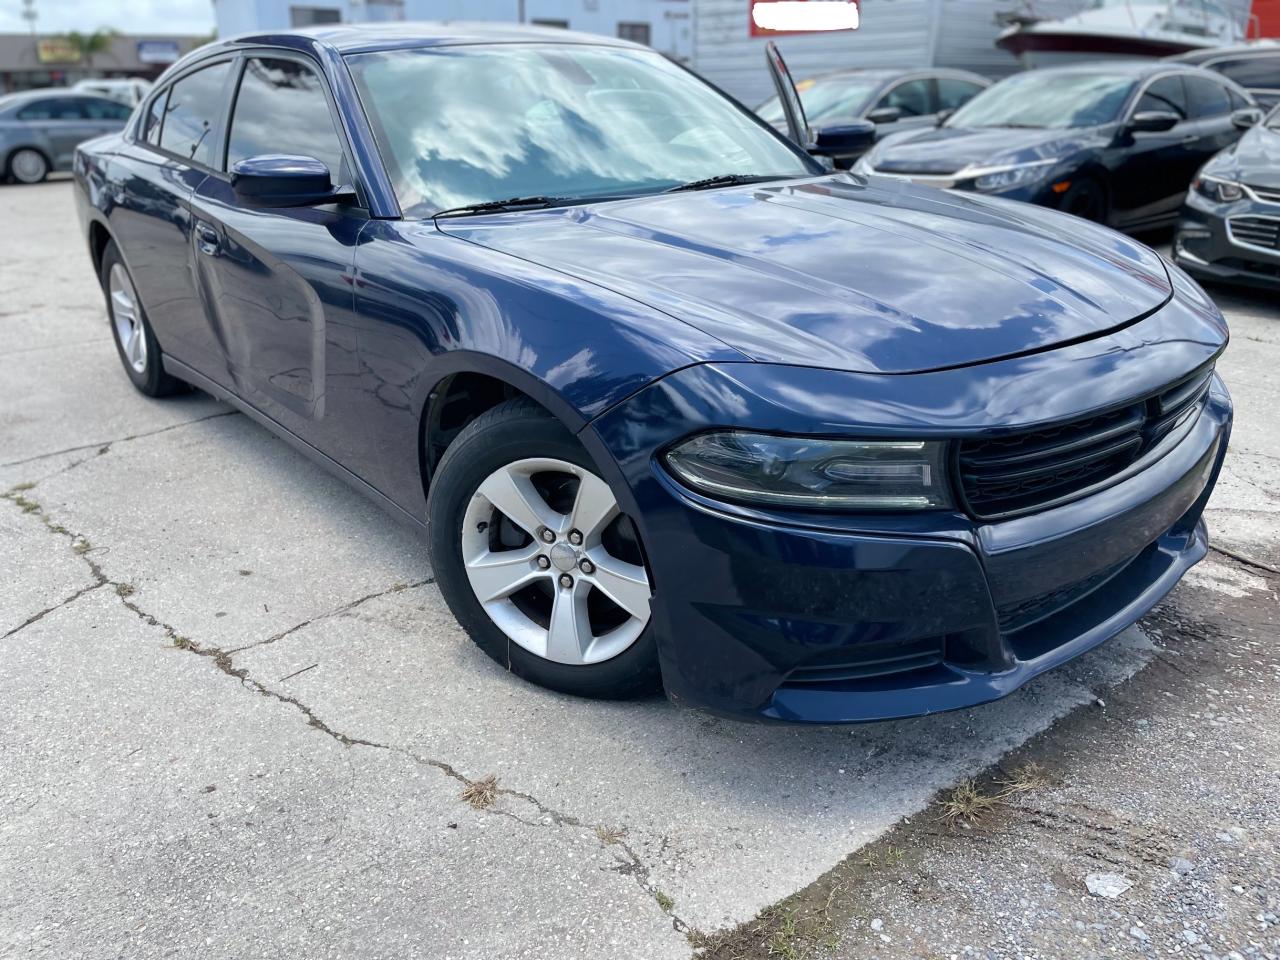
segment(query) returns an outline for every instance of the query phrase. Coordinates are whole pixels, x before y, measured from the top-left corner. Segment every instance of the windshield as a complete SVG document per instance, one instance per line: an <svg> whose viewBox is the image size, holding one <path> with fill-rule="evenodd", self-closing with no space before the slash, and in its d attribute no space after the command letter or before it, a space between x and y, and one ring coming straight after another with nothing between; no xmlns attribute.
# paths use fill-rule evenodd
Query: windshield
<svg viewBox="0 0 1280 960"><path fill-rule="evenodd" d="M796 86L808 121L833 121L860 117L871 98L881 85L882 80L853 76L840 76L836 77L799 81ZM756 111L768 123L780 126L785 124L785 118L780 101L776 96L764 102Z"/></svg>
<svg viewBox="0 0 1280 960"><path fill-rule="evenodd" d="M1015 75L999 82L976 96L954 114L945 125L949 127L1008 127L1063 128L1099 125L1117 120L1136 82L1132 76L1102 73L1059 73L1043 71Z"/></svg>
<svg viewBox="0 0 1280 960"><path fill-rule="evenodd" d="M575 199L654 192L696 180L727 175L794 177L814 174L819 168L712 88L658 54L648 51L562 44L511 44L498 47L454 46L360 54L347 57L405 216L428 216L443 209L516 197L545 196Z"/></svg>

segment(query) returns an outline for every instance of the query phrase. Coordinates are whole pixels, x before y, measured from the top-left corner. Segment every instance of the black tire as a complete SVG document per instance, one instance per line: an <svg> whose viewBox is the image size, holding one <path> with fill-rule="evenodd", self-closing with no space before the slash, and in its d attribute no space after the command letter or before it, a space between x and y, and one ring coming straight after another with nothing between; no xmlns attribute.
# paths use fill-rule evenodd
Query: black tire
<svg viewBox="0 0 1280 960"><path fill-rule="evenodd" d="M114 241L109 241L104 251L100 268L100 281L106 301L108 321L120 360L127 376L138 390L147 396L158 398L185 391L188 385L164 371L163 354L141 303L134 294L136 315L146 347L144 366L141 372L135 368L127 355L116 319L115 306L111 295L110 280L113 267L123 270L132 287L132 279Z"/></svg>
<svg viewBox="0 0 1280 960"><path fill-rule="evenodd" d="M39 150L29 147L23 147L13 151L8 158L6 173L9 178L17 183L32 185L42 182L46 179L50 169L48 158Z"/></svg>
<svg viewBox="0 0 1280 960"><path fill-rule="evenodd" d="M1101 224L1107 224L1109 217L1109 208L1107 191L1103 185L1093 178L1085 177L1075 181L1064 194L1059 208L1065 212Z"/></svg>
<svg viewBox="0 0 1280 960"><path fill-rule="evenodd" d="M519 398L502 403L470 423L449 446L432 479L428 505L430 550L436 581L453 614L475 643L492 659L524 679L559 692L597 699L628 699L651 693L662 687L652 622L629 647L610 659L591 664L571 665L546 660L510 640L485 612L468 579L462 553L462 524L467 506L481 484L492 472L521 459L543 457L560 459L600 474L584 448L560 422L530 400Z"/></svg>

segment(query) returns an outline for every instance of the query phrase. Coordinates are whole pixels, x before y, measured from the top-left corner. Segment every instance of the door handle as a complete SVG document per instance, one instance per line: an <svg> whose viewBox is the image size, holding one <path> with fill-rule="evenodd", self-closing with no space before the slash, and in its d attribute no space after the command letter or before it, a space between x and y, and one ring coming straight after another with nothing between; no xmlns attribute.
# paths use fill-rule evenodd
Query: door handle
<svg viewBox="0 0 1280 960"><path fill-rule="evenodd" d="M1187 135L1182 138L1181 143L1184 145L1189 145L1198 142L1201 138L1196 135Z"/></svg>
<svg viewBox="0 0 1280 960"><path fill-rule="evenodd" d="M195 229L198 248L204 253L212 255L217 253L220 243L220 236L215 228L205 222L197 222Z"/></svg>

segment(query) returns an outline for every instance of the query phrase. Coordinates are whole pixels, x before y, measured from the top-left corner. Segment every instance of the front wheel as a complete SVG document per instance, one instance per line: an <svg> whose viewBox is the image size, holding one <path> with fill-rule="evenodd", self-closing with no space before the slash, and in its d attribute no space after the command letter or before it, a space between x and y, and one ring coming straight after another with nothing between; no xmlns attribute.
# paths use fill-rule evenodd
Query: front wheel
<svg viewBox="0 0 1280 960"><path fill-rule="evenodd" d="M563 425L529 400L506 401L471 423L450 446L433 478L429 502L431 556L437 581L453 613L482 651L523 678L557 691L598 698L623 698L651 691L659 686L656 646L649 628L651 587L638 535L584 449Z"/></svg>
<svg viewBox="0 0 1280 960"><path fill-rule="evenodd" d="M1097 181L1087 177L1076 181L1067 190L1063 196L1060 207L1063 211L1096 223L1105 224L1108 219L1108 207L1106 189Z"/></svg>

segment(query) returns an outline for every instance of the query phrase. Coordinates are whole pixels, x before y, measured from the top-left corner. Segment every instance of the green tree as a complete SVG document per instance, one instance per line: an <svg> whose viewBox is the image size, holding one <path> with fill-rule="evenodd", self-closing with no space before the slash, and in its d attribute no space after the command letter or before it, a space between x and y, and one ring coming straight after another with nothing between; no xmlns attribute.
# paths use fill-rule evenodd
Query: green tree
<svg viewBox="0 0 1280 960"><path fill-rule="evenodd" d="M107 28L97 30L87 34L76 31L71 31L65 34L64 38L76 51L81 65L87 68L91 64L93 57L109 50L113 39L117 36L117 31Z"/></svg>

